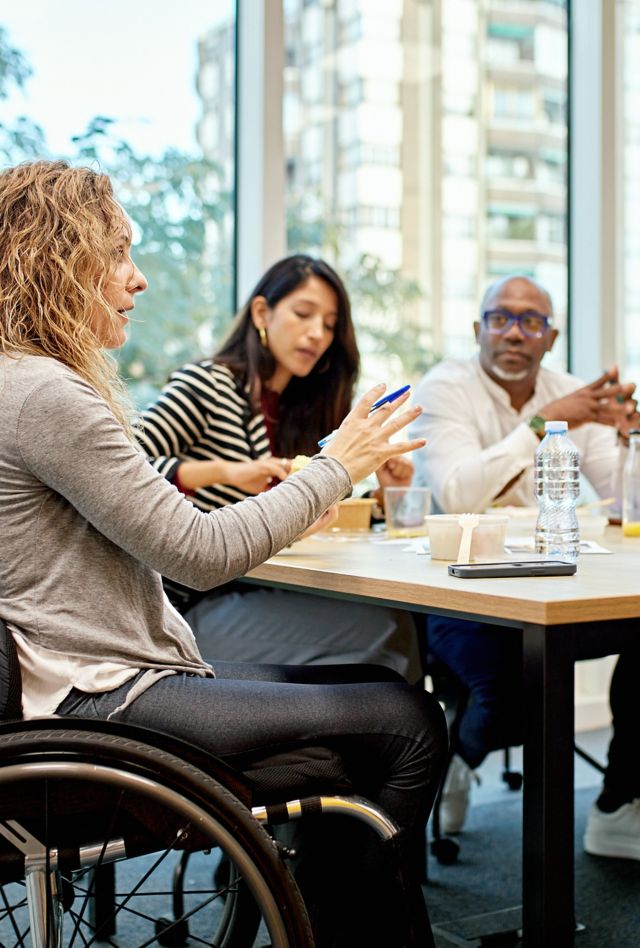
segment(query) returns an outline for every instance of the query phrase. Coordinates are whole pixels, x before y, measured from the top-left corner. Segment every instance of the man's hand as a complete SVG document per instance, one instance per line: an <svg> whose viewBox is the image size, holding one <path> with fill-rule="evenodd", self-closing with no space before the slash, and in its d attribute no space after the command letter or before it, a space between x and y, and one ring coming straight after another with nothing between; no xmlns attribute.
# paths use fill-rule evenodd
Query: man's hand
<svg viewBox="0 0 640 948"><path fill-rule="evenodd" d="M594 422L611 426L624 433L634 426L633 419L638 417L636 400L632 397L635 390L634 383L623 383L619 381L617 367L613 367L593 382L573 392L542 407L538 413L546 420L566 420L570 428L575 428L586 423Z"/></svg>

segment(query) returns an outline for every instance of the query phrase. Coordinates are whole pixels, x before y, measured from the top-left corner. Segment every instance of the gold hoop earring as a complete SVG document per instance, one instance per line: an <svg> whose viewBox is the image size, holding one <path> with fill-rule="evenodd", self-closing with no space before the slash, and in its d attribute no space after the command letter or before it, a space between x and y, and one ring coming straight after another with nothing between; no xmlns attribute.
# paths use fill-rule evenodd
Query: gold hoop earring
<svg viewBox="0 0 640 948"><path fill-rule="evenodd" d="M261 344L265 348L269 348L268 344L268 340L267 333L265 327L259 327L258 332Z"/></svg>

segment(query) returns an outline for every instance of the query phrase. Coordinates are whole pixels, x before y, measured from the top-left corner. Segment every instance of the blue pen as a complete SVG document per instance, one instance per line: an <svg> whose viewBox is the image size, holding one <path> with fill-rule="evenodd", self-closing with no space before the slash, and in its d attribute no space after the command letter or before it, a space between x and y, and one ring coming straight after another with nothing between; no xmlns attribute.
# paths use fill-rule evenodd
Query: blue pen
<svg viewBox="0 0 640 948"><path fill-rule="evenodd" d="M410 389L411 386L408 384L395 391L384 396L372 405L369 413L371 414L376 410L384 405L397 399ZM337 432L337 428L318 442L318 446L321 448L328 444Z"/></svg>

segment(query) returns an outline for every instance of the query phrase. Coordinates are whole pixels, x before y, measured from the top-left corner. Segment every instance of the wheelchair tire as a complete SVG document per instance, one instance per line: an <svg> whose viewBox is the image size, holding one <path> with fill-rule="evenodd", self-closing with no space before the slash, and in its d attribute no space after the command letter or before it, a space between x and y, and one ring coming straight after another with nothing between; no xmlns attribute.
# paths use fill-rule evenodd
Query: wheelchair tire
<svg viewBox="0 0 640 948"><path fill-rule="evenodd" d="M117 858L127 862L115 870L118 880L111 930L118 924L117 942L130 948L157 943L156 920L162 913L159 897L170 895L168 856L187 849L199 882L206 878L208 889L187 890L184 917L176 920L178 932L185 922L199 943L231 948L247 948L255 944L256 924L252 919L247 930L230 922L235 872L240 879L238 908L247 896L258 908L272 948L312 948L313 939L302 897L275 844L246 807L218 780L192 763L157 746L110 732L101 722L96 731L70 727L70 720L33 722L0 731L0 943L6 948L25 944L26 929L33 944L42 948L53 946L57 916L63 915L61 946L90 945L109 932L93 928L89 914L93 896L87 877L89 869ZM18 848L33 838L41 847L40 860L46 893L41 898L42 916L35 920L27 914L25 888L33 885L33 875L27 880L24 856ZM219 849L235 867L230 884L221 893L211 883ZM171 925L163 927L163 939L171 936ZM153 907L141 910L144 898Z"/></svg>

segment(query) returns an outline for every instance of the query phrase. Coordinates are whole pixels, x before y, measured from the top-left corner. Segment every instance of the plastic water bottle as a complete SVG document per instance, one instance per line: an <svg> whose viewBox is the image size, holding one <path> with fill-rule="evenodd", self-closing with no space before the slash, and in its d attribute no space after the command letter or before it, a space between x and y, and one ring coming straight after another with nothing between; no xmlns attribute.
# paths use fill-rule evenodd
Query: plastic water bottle
<svg viewBox="0 0 640 948"><path fill-rule="evenodd" d="M579 452L568 436L568 423L563 421L547 421L545 425L545 436L535 452L535 494L539 509L535 535L536 551L549 557L572 561L577 558L580 538L576 509L576 505L580 490Z"/></svg>
<svg viewBox="0 0 640 948"><path fill-rule="evenodd" d="M629 432L629 448L623 474L623 535L628 536L640 536L640 431L634 430Z"/></svg>

